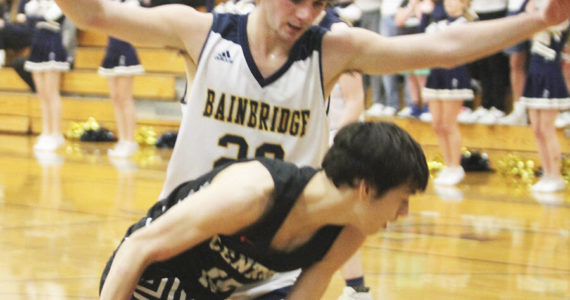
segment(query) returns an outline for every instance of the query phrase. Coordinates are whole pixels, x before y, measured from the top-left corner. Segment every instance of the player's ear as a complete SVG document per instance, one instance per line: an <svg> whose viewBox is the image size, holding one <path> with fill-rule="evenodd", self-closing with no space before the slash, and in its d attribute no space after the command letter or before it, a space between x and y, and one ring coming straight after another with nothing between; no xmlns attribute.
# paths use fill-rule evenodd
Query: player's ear
<svg viewBox="0 0 570 300"><path fill-rule="evenodd" d="M370 198L370 194L371 190L369 184L367 184L364 180L360 180L358 181L359 197L361 199L366 199Z"/></svg>

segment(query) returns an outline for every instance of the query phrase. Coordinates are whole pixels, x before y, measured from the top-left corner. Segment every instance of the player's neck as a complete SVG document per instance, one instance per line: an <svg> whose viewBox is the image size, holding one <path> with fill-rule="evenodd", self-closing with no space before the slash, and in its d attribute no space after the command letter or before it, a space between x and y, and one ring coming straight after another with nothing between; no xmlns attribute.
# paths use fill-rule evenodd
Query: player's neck
<svg viewBox="0 0 570 300"><path fill-rule="evenodd" d="M248 18L247 33L250 49L254 50L259 54L268 58L275 57L281 57L286 59L289 55L290 51L296 41L285 40L279 36L278 32L271 28L269 24L267 24L259 9L251 13Z"/></svg>
<svg viewBox="0 0 570 300"><path fill-rule="evenodd" d="M303 206L307 213L307 216L314 220L308 222L315 223L315 225L332 224L342 225L350 222L352 218L351 214L346 213L353 210L354 200L358 193L356 188L344 185L337 189L331 179L327 177L324 171L319 171L308 184L302 195L302 200Z"/></svg>

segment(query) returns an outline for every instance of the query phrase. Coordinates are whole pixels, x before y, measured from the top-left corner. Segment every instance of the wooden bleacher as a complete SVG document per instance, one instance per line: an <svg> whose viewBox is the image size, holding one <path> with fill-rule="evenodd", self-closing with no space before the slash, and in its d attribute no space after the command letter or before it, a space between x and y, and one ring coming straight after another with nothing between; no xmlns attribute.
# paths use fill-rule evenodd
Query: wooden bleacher
<svg viewBox="0 0 570 300"><path fill-rule="evenodd" d="M460 124L460 131L462 135L463 145L469 149L484 150L503 150L517 152L537 152L536 141L530 125L526 126L480 125L482 124ZM406 130L417 140L424 146L432 146L437 147L438 143L435 133L431 127L431 123L426 123L415 119L397 118L383 118L367 117L366 119L372 121L388 121L393 122ZM570 153L570 130L558 129L557 132L563 153Z"/></svg>
<svg viewBox="0 0 570 300"><path fill-rule="evenodd" d="M62 98L62 130L67 130L69 122L84 122L89 117L94 117L105 127L114 131L116 127L112 105L108 97L109 91L106 79L98 75L97 71L103 58L108 37L99 33L80 31L78 37L79 46L77 50L74 69L63 74L61 86ZM156 48L137 47L139 57L147 73L135 77L134 88L134 96L136 100L145 100L161 102L177 102L176 81L184 79L184 62L182 56L173 50ZM16 133L29 133L36 134L41 132L41 115L39 99L19 77L15 71L8 67L0 68L0 104L4 108L0 112L0 131ZM148 118L138 120L138 126L152 126L159 132L177 130L178 122L171 119Z"/></svg>
<svg viewBox="0 0 570 300"><path fill-rule="evenodd" d="M74 70L64 74L62 82L62 130L66 130L70 122L83 122L89 117L94 117L105 127L112 130L116 129L112 104L109 100L106 80L97 74L97 69L103 57L107 39L104 35L91 32L80 32L78 38L79 46L76 57L76 65ZM175 80L184 76L184 60L175 50L137 47L138 53L147 72L135 78L135 98L161 102L168 101L176 102ZM11 68L2 68L0 72L0 104L3 109L0 112L0 131L5 132L38 134L41 130L41 114L39 101L35 94L31 93L26 85ZM504 126L494 125L462 124L460 128L463 136L463 144L470 149L498 149L516 151L536 152L536 145L532 131L529 126ZM384 119L378 118L373 120L386 120L393 121L410 132L423 145L437 146L437 141L430 124L414 120L396 118ZM157 118L138 119L138 126L152 126L159 132L177 130L179 121ZM570 153L570 139L561 128L558 132L563 152Z"/></svg>

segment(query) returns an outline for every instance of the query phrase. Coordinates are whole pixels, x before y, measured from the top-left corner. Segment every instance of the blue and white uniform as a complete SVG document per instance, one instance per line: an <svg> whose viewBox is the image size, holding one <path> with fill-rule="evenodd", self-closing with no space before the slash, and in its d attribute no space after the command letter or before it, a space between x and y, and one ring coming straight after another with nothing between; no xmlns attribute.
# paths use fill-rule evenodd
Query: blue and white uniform
<svg viewBox="0 0 570 300"><path fill-rule="evenodd" d="M214 14L213 24L200 56L194 80L187 94L179 134L168 168L166 181L160 197L163 198L181 183L209 170L220 163L246 157L265 156L279 158L301 165L318 166L327 149L328 131L324 103L325 103L320 60L322 38L326 31L318 27L312 27L294 44L289 58L282 67L269 77L263 78L250 52L246 30L248 15Z"/></svg>
<svg viewBox="0 0 570 300"><path fill-rule="evenodd" d="M98 71L99 75L106 77L136 75L144 73L144 69L139 60L136 50L130 43L110 37L109 38L104 59ZM138 6L141 4L136 0L110 0L113 1L124 2L129 5Z"/></svg>
<svg viewBox="0 0 570 300"><path fill-rule="evenodd" d="M533 37L531 51L531 56L522 99L521 100L527 108L538 109L554 109L563 110L570 109L570 98L568 89L562 71L562 62L561 53L568 38L570 22L567 21L562 24L548 28L548 29L537 34Z"/></svg>
<svg viewBox="0 0 570 300"><path fill-rule="evenodd" d="M31 72L54 71L65 71L69 70L68 55L62 43L61 26L64 17L62 11L53 0L32 0L25 4L25 12L29 19L33 20L35 29L32 38L30 55L24 66L27 71Z"/></svg>
<svg viewBox="0 0 570 300"><path fill-rule="evenodd" d="M426 86L422 90L422 98L428 100L457 100L461 101L468 100L473 100L474 94L470 86L470 79L466 65L462 65L451 69L436 68L432 69L427 79ZM426 28L426 33L434 32L447 29L447 27L468 22L464 17L460 17L455 19L448 19L433 23Z"/></svg>
<svg viewBox="0 0 570 300"><path fill-rule="evenodd" d="M527 4L529 0L508 0L508 7L507 16L512 16L517 15L524 12ZM514 45L505 49L504 52L506 54L512 54L529 50L529 42L530 41L526 40L522 42Z"/></svg>

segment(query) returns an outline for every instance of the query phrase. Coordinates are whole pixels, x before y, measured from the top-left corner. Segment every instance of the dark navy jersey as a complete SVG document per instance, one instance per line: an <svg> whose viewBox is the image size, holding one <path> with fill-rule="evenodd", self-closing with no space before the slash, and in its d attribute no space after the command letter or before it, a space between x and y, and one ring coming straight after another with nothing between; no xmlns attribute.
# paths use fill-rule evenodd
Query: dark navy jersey
<svg viewBox="0 0 570 300"><path fill-rule="evenodd" d="M168 276L178 277L187 295L195 299L225 299L239 286L267 279L277 272L282 272L308 267L322 259L334 242L343 227L337 226L324 226L305 244L289 252L282 252L271 249L270 244L308 182L317 173L316 169L308 167L298 167L293 164L277 160L258 158L257 160L265 166L272 176L274 183L274 190L272 198L264 214L258 221L234 235L217 235L167 261L155 263L149 266L144 273L141 280L147 281ZM167 198L156 203L148 212L147 216L129 229L127 236L138 229L150 224L178 202L183 201L189 195L210 184L217 174L229 165L224 165L194 180L186 182L177 187Z"/></svg>

